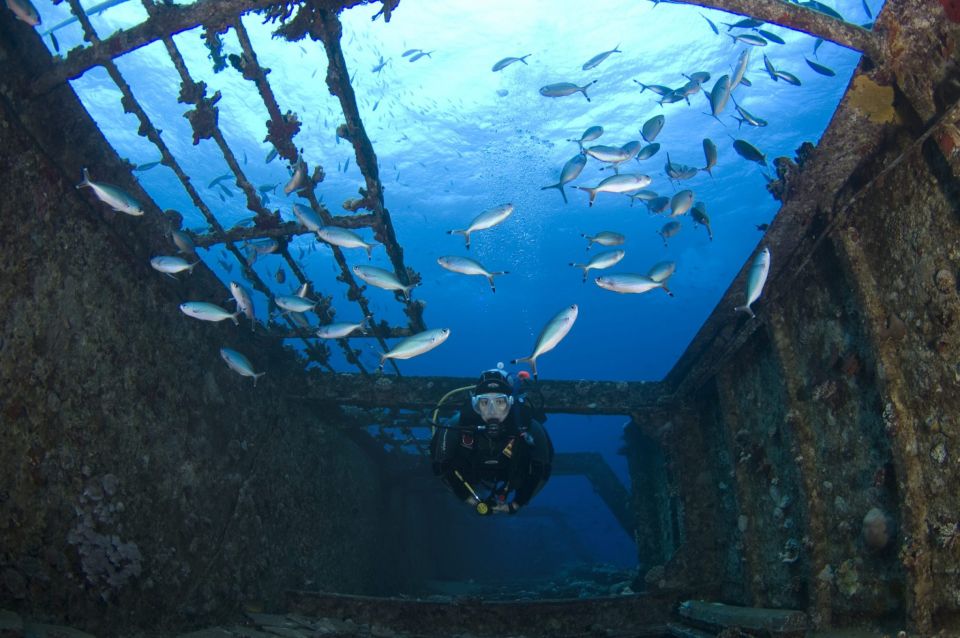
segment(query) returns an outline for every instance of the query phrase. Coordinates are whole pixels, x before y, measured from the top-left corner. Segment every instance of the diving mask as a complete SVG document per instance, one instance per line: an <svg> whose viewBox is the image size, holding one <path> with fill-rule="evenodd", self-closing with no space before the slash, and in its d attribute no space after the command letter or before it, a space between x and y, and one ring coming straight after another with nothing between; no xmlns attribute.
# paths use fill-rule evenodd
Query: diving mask
<svg viewBox="0 0 960 638"><path fill-rule="evenodd" d="M514 401L513 396L501 393L485 393L471 397L471 403L474 411L478 413L485 423L490 424L498 424L503 422L509 413Z"/></svg>

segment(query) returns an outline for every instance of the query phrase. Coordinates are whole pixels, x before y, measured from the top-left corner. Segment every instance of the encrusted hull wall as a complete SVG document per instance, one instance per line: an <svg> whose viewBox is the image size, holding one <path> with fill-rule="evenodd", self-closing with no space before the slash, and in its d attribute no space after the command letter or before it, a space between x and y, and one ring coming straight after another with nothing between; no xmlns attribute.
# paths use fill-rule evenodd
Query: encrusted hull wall
<svg viewBox="0 0 960 638"><path fill-rule="evenodd" d="M740 343L731 329L714 346L740 345L696 386L685 402L699 416L671 442L680 451L689 439L692 451L680 463L690 473L704 473L705 457L719 482L706 492L683 491L687 510L716 506L717 528L738 530L729 544L709 551L712 529L686 528L702 563L718 566L731 603L805 609L817 626L870 626L927 632L957 629L960 606L960 499L956 489L960 476L960 299L957 282L960 271L960 203L956 146L949 128L915 142L938 117L916 112L901 99L898 116L879 128L848 103L841 124L860 127L875 138L856 173L833 198L834 209L816 207L798 228L806 233L797 252L778 251L776 239L771 242L774 267L754 319L728 316L741 330L749 320L760 326ZM821 197L799 189L789 197ZM711 447L705 456L698 454L704 438Z"/></svg>
<svg viewBox="0 0 960 638"><path fill-rule="evenodd" d="M247 327L196 321L181 314L177 304L190 299L222 303L228 291L203 267L175 281L149 268L150 256L173 252L154 209L142 218L111 213L88 189L74 189L86 165L97 180L118 183L128 174L67 86L30 102L20 89L47 57L36 38L6 10L0 11L0 173L4 177L0 214L0 308L0 515L0 607L116 636L119 628L186 625L254 603L270 609L289 587L372 593L390 585L390 575L378 573L380 483L375 465L335 429L337 415L284 400L301 386L303 364L275 341L258 340ZM268 374L256 384L230 371L219 357L220 346L237 348Z"/></svg>

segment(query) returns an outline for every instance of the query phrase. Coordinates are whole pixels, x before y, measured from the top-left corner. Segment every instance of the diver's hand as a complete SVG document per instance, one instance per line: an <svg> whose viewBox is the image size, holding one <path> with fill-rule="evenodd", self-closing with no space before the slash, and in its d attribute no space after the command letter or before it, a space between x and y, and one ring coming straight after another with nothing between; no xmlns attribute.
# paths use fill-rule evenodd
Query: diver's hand
<svg viewBox="0 0 960 638"><path fill-rule="evenodd" d="M491 507L492 513L510 513L510 505L506 503L499 503Z"/></svg>
<svg viewBox="0 0 960 638"><path fill-rule="evenodd" d="M473 496L469 496L465 501L465 502L471 509L476 508L476 507L480 502L477 498Z"/></svg>

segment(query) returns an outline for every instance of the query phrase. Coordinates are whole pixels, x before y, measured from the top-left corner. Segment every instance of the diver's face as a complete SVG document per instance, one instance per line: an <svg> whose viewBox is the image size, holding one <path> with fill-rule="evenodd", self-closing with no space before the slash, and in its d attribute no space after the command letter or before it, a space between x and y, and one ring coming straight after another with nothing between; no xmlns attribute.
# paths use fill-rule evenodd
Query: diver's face
<svg viewBox="0 0 960 638"><path fill-rule="evenodd" d="M500 424L505 420L511 408L513 401L513 397L505 394L483 394L473 397L472 404L474 409L481 417L484 422L488 424Z"/></svg>

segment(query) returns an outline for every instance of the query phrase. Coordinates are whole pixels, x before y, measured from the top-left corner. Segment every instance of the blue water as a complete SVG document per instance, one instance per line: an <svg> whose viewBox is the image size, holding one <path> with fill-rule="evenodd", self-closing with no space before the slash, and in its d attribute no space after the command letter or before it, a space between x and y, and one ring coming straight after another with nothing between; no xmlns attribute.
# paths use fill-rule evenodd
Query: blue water
<svg viewBox="0 0 960 638"><path fill-rule="evenodd" d="M398 365L404 375L474 376L481 370L531 353L543 325L566 305L579 304L579 318L566 339L537 362L543 379L659 380L674 365L763 236L754 226L772 221L780 205L766 192L763 169L734 153L731 136L746 139L772 158L792 154L803 141L817 142L845 91L859 54L825 42L813 58L814 38L778 27L766 27L787 42L754 49L746 75L754 85L733 92L742 107L771 124L737 130L732 99L719 122L710 117L705 92L663 107L631 80L680 87L687 72L709 71L706 89L731 68L746 45L732 43L723 25L740 17L691 6L610 0L587 10L582 2L553 0L470 3L404 0L389 23L370 20L380 4L345 11L343 48L366 128L378 155L386 199L407 264L424 276L413 297L427 302L424 318L429 328L449 327L453 334L439 349ZM593 144L621 145L640 138L639 127L657 113L667 116L657 156L622 170L650 175L653 189L669 197L677 191L663 172L667 151L676 163L704 166L702 139L709 136L721 150L712 177L703 172L681 184L707 205L715 240L684 215L681 232L666 247L656 231L668 220L621 195L601 194L591 209L585 193L567 186L568 205L556 190L540 190L557 181L561 166L577 152L576 139L589 126L602 124L606 133ZM325 86L326 59L321 44L309 41L292 44L275 39L255 15L243 20L281 106L298 113L304 128L294 140L310 166L322 164L328 176L316 191L333 213L364 184L350 146L333 132L344 117ZM117 59L121 71L174 154L224 227L251 217L231 179L224 182L236 195L228 199L206 184L229 170L213 141L193 145L184 105L177 103L180 80L160 43ZM220 127L254 185L280 184L269 205L290 220L293 198L281 194L289 173L280 160L264 163L270 148L264 144L266 111L252 84L231 69L215 74L198 31L175 37L194 78L221 92ZM617 295L588 282L569 263L590 257L580 233L614 230L627 236L625 259L608 272L643 272L665 258L677 262L672 299L659 289L640 295ZM137 120L121 111L119 92L102 69L93 69L72 84L118 153L136 165L159 159L159 152L136 134ZM600 450L628 485L624 459L616 455L623 417L587 418L556 415L548 425L560 451ZM319 291L333 296L338 321L360 321L360 310L347 301L328 247L306 234L293 241L290 249ZM207 226L170 170L161 166L136 175L160 207L183 212L187 228L203 232ZM599 510L603 504L572 477L557 477L537 499L537 504ZM604 555L596 559L626 565L637 560L630 540L614 522L608 534L603 526L581 530ZM492 294L486 279L450 273L435 263L440 255L468 255L492 270L509 270ZM468 254L462 238L445 231L466 227L478 213L507 201L516 212L500 226L474 234ZM126 3L93 18L101 37L146 18L139 3ZM406 320L392 293L369 287L366 293L376 319L402 326ZM295 284L289 271L285 285L275 283L280 256L260 257L254 268L276 293L289 293ZM537 89L556 82L592 82L590 103L581 94L547 99ZM763 52L779 67L800 77L802 87L772 81L763 70ZM574 185L593 186L611 173L592 158ZM842 0L835 7L853 23L867 22L861 1ZM202 256L225 283L236 277L217 262L226 252L217 247ZM56 32L63 51L82 44L77 25ZM65 18L67 6L39 6L46 26ZM589 58L618 44L621 50L592 70L580 69ZM805 55L837 71L836 78L817 75L804 61ZM495 74L490 67L502 57L533 54ZM433 52L414 62L400 54L411 47ZM375 367L378 355L362 340L365 365ZM225 54L241 51L233 33L224 36ZM351 370L339 349L332 348L335 369ZM347 252L349 264L370 263L360 250ZM383 248L376 248L372 264L389 268ZM256 294L257 316L266 320L266 299ZM713 21L722 33L715 36L703 16ZM382 58L388 61L378 74L372 70Z"/></svg>

